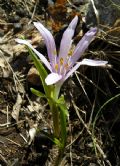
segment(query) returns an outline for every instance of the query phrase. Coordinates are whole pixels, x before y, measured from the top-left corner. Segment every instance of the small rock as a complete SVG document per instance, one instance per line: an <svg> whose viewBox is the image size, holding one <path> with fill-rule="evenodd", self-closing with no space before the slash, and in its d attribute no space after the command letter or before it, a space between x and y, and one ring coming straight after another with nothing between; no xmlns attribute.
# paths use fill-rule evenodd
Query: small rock
<svg viewBox="0 0 120 166"><path fill-rule="evenodd" d="M90 165L88 166L96 166L96 164L94 163L90 163Z"/></svg>
<svg viewBox="0 0 120 166"><path fill-rule="evenodd" d="M0 37L3 37L4 35L4 30L0 29Z"/></svg>
<svg viewBox="0 0 120 166"><path fill-rule="evenodd" d="M83 5L89 1L87 0L72 0L72 3L77 6L79 5Z"/></svg>
<svg viewBox="0 0 120 166"><path fill-rule="evenodd" d="M21 23L14 23L14 33L18 33L21 29L22 31L22 27Z"/></svg>
<svg viewBox="0 0 120 166"><path fill-rule="evenodd" d="M27 81L33 85L38 86L40 86L40 78L39 73L35 67L34 67L30 68L30 69L27 75Z"/></svg>
<svg viewBox="0 0 120 166"><path fill-rule="evenodd" d="M27 11L20 7L17 9L16 10L16 14L20 16L21 17L23 17L27 15L29 13Z"/></svg>
<svg viewBox="0 0 120 166"><path fill-rule="evenodd" d="M113 4L108 0L94 0L94 4L99 14L99 16L100 24L104 25L113 26L113 25L116 21L119 17L120 19L120 10L118 7L117 9L117 4L119 7L120 3L120 0L112 0ZM93 7L91 3L89 3L89 6L87 10L86 21L88 25L95 26L97 25L97 22L96 17L94 12ZM113 5L114 4L116 5Z"/></svg>
<svg viewBox="0 0 120 166"><path fill-rule="evenodd" d="M20 18L18 15L10 15L9 18L9 22L11 23L15 23L19 22Z"/></svg>

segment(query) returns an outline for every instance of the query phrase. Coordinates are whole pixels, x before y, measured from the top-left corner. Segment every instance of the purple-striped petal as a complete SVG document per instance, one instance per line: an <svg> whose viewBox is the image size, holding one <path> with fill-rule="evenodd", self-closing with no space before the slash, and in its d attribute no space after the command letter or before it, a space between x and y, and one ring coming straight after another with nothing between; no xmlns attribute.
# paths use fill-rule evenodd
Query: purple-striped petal
<svg viewBox="0 0 120 166"><path fill-rule="evenodd" d="M94 66L98 67L97 66L105 67L107 65L108 61L103 61L95 60L87 59L83 59L82 61L77 63L66 75L64 79L64 81L72 75L81 65Z"/></svg>
<svg viewBox="0 0 120 166"><path fill-rule="evenodd" d="M54 65L56 64L57 56L55 42L53 37L49 30L48 30L39 22L34 22L34 25L38 30L42 36L45 42L47 49L49 59L51 64L54 70Z"/></svg>
<svg viewBox="0 0 120 166"><path fill-rule="evenodd" d="M50 64L45 57L34 48L28 41L20 39L15 39L16 42L20 44L24 44L31 48L36 54L44 64L52 73L52 69Z"/></svg>
<svg viewBox="0 0 120 166"><path fill-rule="evenodd" d="M64 63L66 63L69 50L70 50L72 42L72 38L74 34L75 29L78 21L78 16L75 16L73 20L71 22L68 27L63 34L60 46L59 55L59 61L62 57Z"/></svg>
<svg viewBox="0 0 120 166"><path fill-rule="evenodd" d="M52 85L56 83L62 79L62 75L60 75L56 73L51 73L46 77L45 81L47 85Z"/></svg>
<svg viewBox="0 0 120 166"><path fill-rule="evenodd" d="M74 51L72 57L71 55L70 62L71 66L73 66L76 62L82 55L88 47L90 43L94 37L95 33L96 35L97 29L98 28L91 28L82 38L77 45Z"/></svg>

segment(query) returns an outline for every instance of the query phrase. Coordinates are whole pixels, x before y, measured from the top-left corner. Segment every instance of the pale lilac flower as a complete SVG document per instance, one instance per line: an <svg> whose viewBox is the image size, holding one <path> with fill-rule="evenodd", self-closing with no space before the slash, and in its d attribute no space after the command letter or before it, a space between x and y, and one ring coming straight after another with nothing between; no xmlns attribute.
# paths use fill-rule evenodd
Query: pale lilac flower
<svg viewBox="0 0 120 166"><path fill-rule="evenodd" d="M45 80L46 84L49 85L55 84L61 82L61 84L70 76L81 66L79 65L98 66L104 66L109 62L105 61L94 60L88 59L84 59L81 61L77 63L76 63L83 54L88 47L90 43L94 37L97 31L97 28L91 28L83 37L79 42L72 53L70 49L72 44L72 40L74 33L78 20L78 16L75 16L73 20L71 22L68 27L63 34L63 35L60 46L59 54L57 56L57 53L54 39L51 33L39 22L34 22L34 25L38 30L42 36L45 42L47 49L47 50L49 61L39 52L35 49L33 47L28 41L19 39L16 39L17 42L21 44L24 44L31 48L36 54L44 64L50 71L51 72L47 77Z"/></svg>

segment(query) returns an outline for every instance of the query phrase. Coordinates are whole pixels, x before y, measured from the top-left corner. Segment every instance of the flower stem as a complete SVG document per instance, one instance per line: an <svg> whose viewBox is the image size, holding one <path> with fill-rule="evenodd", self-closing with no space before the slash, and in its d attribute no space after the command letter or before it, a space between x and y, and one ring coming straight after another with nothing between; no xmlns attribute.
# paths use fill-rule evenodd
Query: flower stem
<svg viewBox="0 0 120 166"><path fill-rule="evenodd" d="M53 124L54 136L57 138L59 138L60 130L59 117L59 112L57 107L55 103L52 103L51 105L51 109L53 120Z"/></svg>
<svg viewBox="0 0 120 166"><path fill-rule="evenodd" d="M53 94L52 92L51 97L54 100L49 101L50 108L52 113L53 123L53 125L54 137L58 139L59 140L61 145L57 147L59 147L59 149L58 154L56 159L55 162L55 166L59 166L60 163L62 159L64 151L66 140L66 119L63 113L64 113L64 112L60 106L60 104L58 107L57 101L59 97L60 89L62 85L62 82L59 82L59 83L55 85L53 92L52 90Z"/></svg>
<svg viewBox="0 0 120 166"><path fill-rule="evenodd" d="M53 100L50 105L50 108L52 113L53 121L54 135L55 137L59 138L60 130L60 117L58 107L56 104L56 100L58 99L60 90L61 84L56 84L54 88L53 95L52 93L53 97L52 95Z"/></svg>

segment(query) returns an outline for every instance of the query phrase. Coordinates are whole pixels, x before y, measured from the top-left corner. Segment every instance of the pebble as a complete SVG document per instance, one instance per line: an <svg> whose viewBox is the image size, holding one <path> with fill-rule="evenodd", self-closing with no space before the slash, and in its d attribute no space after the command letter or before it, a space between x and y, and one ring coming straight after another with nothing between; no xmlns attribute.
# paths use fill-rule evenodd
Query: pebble
<svg viewBox="0 0 120 166"><path fill-rule="evenodd" d="M72 3L77 6L79 5L83 5L89 1L87 0L72 0Z"/></svg>
<svg viewBox="0 0 120 166"><path fill-rule="evenodd" d="M10 15L8 20L9 20L10 23L16 23L20 21L20 17L17 15Z"/></svg>
<svg viewBox="0 0 120 166"><path fill-rule="evenodd" d="M22 27L21 23L16 23L12 24L14 25L14 33L18 33L21 29L22 31Z"/></svg>
<svg viewBox="0 0 120 166"><path fill-rule="evenodd" d="M94 4L96 8L98 13L99 13L99 24L105 25L108 26L113 26L116 21L116 20L120 18L120 9L118 8L117 7L118 5L119 8L120 2L120 0L112 0L113 3L116 4L116 6L113 6L111 2L108 0L94 0ZM98 24L97 21L93 8L92 4L90 3L87 10L86 21L87 25L94 26L96 26Z"/></svg>
<svg viewBox="0 0 120 166"><path fill-rule="evenodd" d="M20 7L21 8L16 9L16 14L20 16L21 17L23 17L27 15L29 13L27 11Z"/></svg>
<svg viewBox="0 0 120 166"><path fill-rule="evenodd" d="M35 67L31 67L27 75L27 81L33 85L38 86L40 86L40 78L39 73Z"/></svg>
<svg viewBox="0 0 120 166"><path fill-rule="evenodd" d="M4 35L4 30L1 30L0 28L0 37L3 37Z"/></svg>

